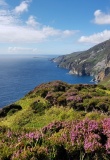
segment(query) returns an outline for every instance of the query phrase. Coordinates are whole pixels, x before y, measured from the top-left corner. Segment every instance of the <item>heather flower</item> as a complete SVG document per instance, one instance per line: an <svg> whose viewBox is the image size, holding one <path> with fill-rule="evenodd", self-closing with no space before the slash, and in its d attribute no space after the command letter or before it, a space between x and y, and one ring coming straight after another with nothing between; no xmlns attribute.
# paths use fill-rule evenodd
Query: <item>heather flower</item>
<svg viewBox="0 0 110 160"><path fill-rule="evenodd" d="M84 141L84 146L85 152L89 153L88 152L90 153L95 151L101 149L102 146L99 142L101 139L99 135L97 134L95 134L91 133L87 135Z"/></svg>
<svg viewBox="0 0 110 160"><path fill-rule="evenodd" d="M45 157L48 159L52 159L53 154L54 156L53 160L54 158L58 159L59 157L59 153L64 154L64 150L67 153L68 157L68 159L74 156L74 159L80 159L81 155L85 155L84 159L88 158L89 159L109 159L110 155L110 118L107 118L100 121L92 120L87 119L79 121L69 121L63 122L59 121L53 122L48 125L44 127L43 127L41 131L36 130L32 131L25 131L27 130L19 131L13 131L10 129L6 130L4 133L0 133L1 138L0 143L0 151L3 155L0 155L0 159L6 159L3 157L11 158L9 159L16 160L20 160L36 158L41 159L45 159ZM42 157L43 155L43 158L39 158L40 156Z"/></svg>
<svg viewBox="0 0 110 160"><path fill-rule="evenodd" d="M36 132L31 132L25 135L26 138L33 139L37 141L42 137L41 133L38 131L34 131Z"/></svg>
<svg viewBox="0 0 110 160"><path fill-rule="evenodd" d="M62 127L63 129L62 122L58 122L60 121L56 122L53 122L48 125L47 126L42 128L42 131L45 135L47 133L51 133L51 134L55 132L58 132Z"/></svg>
<svg viewBox="0 0 110 160"><path fill-rule="evenodd" d="M83 122L81 122L73 126L72 131L70 133L70 137L72 144L73 145L78 144L76 145L80 146L80 143L81 145L84 138L84 135L82 134L85 134L85 130Z"/></svg>
<svg viewBox="0 0 110 160"><path fill-rule="evenodd" d="M72 145L73 146L84 147L86 151L89 151L91 148L91 151L93 151L97 149L97 148L102 146L101 145L99 142L100 138L101 139L99 135L98 134L94 134L98 132L98 130L99 126L97 122L93 120L86 120L88 119L81 121L72 127L72 129L70 133L70 137Z"/></svg>
<svg viewBox="0 0 110 160"><path fill-rule="evenodd" d="M110 137L110 118L107 118L102 121L103 134L107 135L107 137Z"/></svg>
<svg viewBox="0 0 110 160"><path fill-rule="evenodd" d="M13 134L12 131L8 130L7 135L8 138L11 138Z"/></svg>
<svg viewBox="0 0 110 160"><path fill-rule="evenodd" d="M89 121L88 122L88 132L94 132L98 131L99 127L98 121L97 123L95 120L91 120Z"/></svg>
<svg viewBox="0 0 110 160"><path fill-rule="evenodd" d="M105 146L108 154L110 154L110 139L109 137Z"/></svg>

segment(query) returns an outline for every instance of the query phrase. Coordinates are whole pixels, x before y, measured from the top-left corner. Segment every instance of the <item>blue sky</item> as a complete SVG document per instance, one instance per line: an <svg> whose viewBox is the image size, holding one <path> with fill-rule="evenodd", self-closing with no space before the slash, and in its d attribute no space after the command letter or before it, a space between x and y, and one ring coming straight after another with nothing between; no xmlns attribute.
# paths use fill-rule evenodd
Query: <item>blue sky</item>
<svg viewBox="0 0 110 160"><path fill-rule="evenodd" d="M5 53L12 54L68 54L72 52L78 51L85 50L97 44L110 38L110 0L94 0L90 1L84 0L0 0L0 54L7 54Z"/></svg>

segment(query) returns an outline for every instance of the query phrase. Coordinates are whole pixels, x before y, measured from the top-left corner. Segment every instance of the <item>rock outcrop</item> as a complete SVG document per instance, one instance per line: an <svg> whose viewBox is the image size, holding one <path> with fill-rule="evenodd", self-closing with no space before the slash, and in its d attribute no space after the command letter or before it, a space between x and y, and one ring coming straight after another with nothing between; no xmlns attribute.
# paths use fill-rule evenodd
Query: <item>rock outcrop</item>
<svg viewBox="0 0 110 160"><path fill-rule="evenodd" d="M110 72L110 40L105 41L85 51L72 53L67 55L60 56L56 58L52 59L54 60L52 61L57 63L59 67L62 67L70 70L69 73L72 74L76 74L80 76L85 75L90 75L95 77L94 79L97 81L102 81Z"/></svg>

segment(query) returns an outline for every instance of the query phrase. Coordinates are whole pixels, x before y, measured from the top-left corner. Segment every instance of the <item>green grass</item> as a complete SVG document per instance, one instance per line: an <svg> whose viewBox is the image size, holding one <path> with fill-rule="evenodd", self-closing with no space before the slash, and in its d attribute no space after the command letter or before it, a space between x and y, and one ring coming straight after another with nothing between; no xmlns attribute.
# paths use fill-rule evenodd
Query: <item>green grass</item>
<svg viewBox="0 0 110 160"><path fill-rule="evenodd" d="M57 121L72 120L83 119L85 114L86 113L82 112L76 111L71 108L70 110L70 108L58 107L54 106L49 109L45 110L44 114L41 114L43 115L33 113L33 111L28 109L23 109L23 110L16 113L12 116L8 116L4 119L3 120L2 122L1 120L1 125L4 126L4 125L9 127L12 128L17 128L21 127L26 128L41 128L46 125L50 123L50 122Z"/></svg>
<svg viewBox="0 0 110 160"><path fill-rule="evenodd" d="M100 85L95 86L87 85L89 86L77 85L71 85L63 84L59 82L56 84L56 82L52 82L54 83L49 83L47 86L46 84L36 89L31 93L26 95L26 96L15 103L16 104L20 105L23 109L13 114L7 114L7 116L3 118L0 118L0 125L2 126L6 126L14 129L25 128L29 128L33 129L37 128L38 129L49 124L50 123L56 121L62 121L81 120L87 118L98 120L102 118L102 119L108 116L107 113L103 113L103 107L102 110L97 112L93 106L92 112L91 113L88 109L88 105L90 105L94 104L98 105L99 101L101 101L101 104L110 105L110 100L109 102L110 96L110 90L105 88L104 90L104 87ZM68 102L66 106L62 104L61 106L58 101L63 95L64 99L72 93L77 94L76 97L81 98L83 98L83 101L79 101L74 103ZM49 91L53 97L53 94L56 98L58 104L54 105L51 104L50 106L47 104L52 103L45 99L47 98L38 95L44 90L45 92L45 87L49 86L48 87ZM58 88L56 89L58 89L60 84L66 86L66 90L62 91L55 90L54 85L55 84ZM36 106L36 105L38 101L38 106ZM81 110L80 107L84 107ZM35 105L33 109L33 107L34 103ZM93 101L95 102L93 104L92 100ZM110 106L109 105L109 110L110 110ZM87 96L89 95L90 97ZM106 101L107 98L107 102Z"/></svg>
<svg viewBox="0 0 110 160"><path fill-rule="evenodd" d="M65 121L65 120L67 121L72 120L83 119L84 117L84 112L79 112L75 111L72 109L61 107L59 108L55 106L49 109L50 110L45 110L45 113L42 115L38 115L38 113L35 117L34 115L33 118L31 122L25 125L26 128L42 128L42 127L47 125L51 122L58 121Z"/></svg>
<svg viewBox="0 0 110 160"><path fill-rule="evenodd" d="M109 88L110 90L110 73L108 76L107 75L101 83L100 81L100 84L105 86Z"/></svg>
<svg viewBox="0 0 110 160"><path fill-rule="evenodd" d="M105 142L107 143L110 138L106 136L108 140L105 138L106 126L109 130L109 125L106 124L110 123L109 119L110 105L110 90L101 85L71 85L61 82L56 82L41 85L36 88L31 92L26 95L26 96L15 103L23 108L15 113L11 112L13 108L12 108L6 113L4 118L0 118L0 154L0 160L12 160L10 159L16 160L33 159L44 160L42 159L49 160L62 159L69 160L63 156L65 152L71 158L80 159L84 159L82 153L87 156L85 159L95 159L93 160L101 159L103 154L106 157L103 159L107 159L108 155L106 149L105 145L101 143ZM88 138L88 143L95 139L91 139L91 135L95 135L97 134L100 139L100 143L105 147L105 149L100 148L100 152L96 149L94 153L91 149L87 154L84 147L84 138ZM70 135L75 132L73 131L77 132L76 137L79 140L72 144L73 139ZM90 132L90 129L87 128L92 128L93 131ZM101 124L105 123L105 128ZM86 127L92 124L92 127ZM97 139L96 142L94 148L96 147ZM90 121L94 119L96 121ZM97 127L98 125L98 133L97 131ZM95 156L97 152L97 158ZM104 128L105 131L101 130Z"/></svg>

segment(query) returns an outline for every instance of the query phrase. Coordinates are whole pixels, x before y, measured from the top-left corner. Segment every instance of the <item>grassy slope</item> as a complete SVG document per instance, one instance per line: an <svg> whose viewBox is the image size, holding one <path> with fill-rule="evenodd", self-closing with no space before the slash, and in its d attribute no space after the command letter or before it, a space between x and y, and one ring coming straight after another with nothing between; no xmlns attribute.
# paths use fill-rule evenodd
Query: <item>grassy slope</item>
<svg viewBox="0 0 110 160"><path fill-rule="evenodd" d="M109 102L110 96L110 91L106 89L105 88L104 90L102 86L97 86L93 87L89 85L88 86L84 86L78 87L81 85L69 85L65 83L61 82L53 82L49 84L44 84L39 87L38 86L35 90L28 94L23 98L16 102L15 104L19 104L23 109L13 114L9 115L8 113L6 117L0 119L1 123L0 124L2 126L7 126L15 129L16 128L21 128L19 127L28 128L41 128L51 122L59 120L64 121L82 119L87 118L87 117L91 119L100 119L108 116L106 112L105 114L101 109L97 112L97 108L93 107L93 109L89 111L90 110L86 108L90 105L94 105L98 106L99 102L97 102L97 99L101 100L102 98L102 102L106 101L107 98L108 102L106 102L107 106L108 106L110 105L110 100ZM84 99L80 102L75 102L75 104L70 104L75 101L70 102L65 105L64 106L63 102L67 97L68 96L64 94L74 93L75 92L77 93L76 97L79 96ZM57 95L56 100L56 104L51 104L53 103L48 100L46 100L46 95L42 97L42 93L48 90L48 93L51 92L51 94L54 94L52 98ZM32 108L32 106L36 101L40 101L44 106L45 107L48 101L50 104L50 106L46 108L41 107L41 111L37 111ZM60 91L60 89L56 91L54 89L56 84L57 88L59 86L66 86L67 89L64 91ZM91 98L94 101L96 101L96 102L91 102ZM80 109L81 104L83 107L83 109ZM87 98L87 95L90 95L90 98ZM109 107L108 107L108 111L110 110ZM94 104L94 103L96 103L98 104Z"/></svg>
<svg viewBox="0 0 110 160"><path fill-rule="evenodd" d="M100 81L100 84L110 88L110 74L108 76L107 75L101 83Z"/></svg>
<svg viewBox="0 0 110 160"><path fill-rule="evenodd" d="M1 120L1 125L4 125L13 128L25 127L28 128L41 128L46 125L53 121L60 120L67 120L78 119L82 118L81 113L84 113L82 112L78 112L74 110L69 108L65 108L61 106L60 107L54 106L49 109L45 110L46 111L42 114L33 113L33 111L30 107L31 103L37 99L38 98L29 98L25 97L27 98L22 99L15 103L21 105L23 109L21 111L17 112L14 114L10 116L10 115L6 117Z"/></svg>
<svg viewBox="0 0 110 160"><path fill-rule="evenodd" d="M71 85L58 81L47 83L48 84L43 84L37 87L23 98L16 102L15 105L21 105L22 109L14 113L10 110L5 117L0 118L0 160L32 160L65 160L75 159L92 160L110 160L110 154L109 152L110 148L109 144L110 134L110 120L109 116L110 110L110 90L100 85Z"/></svg>

